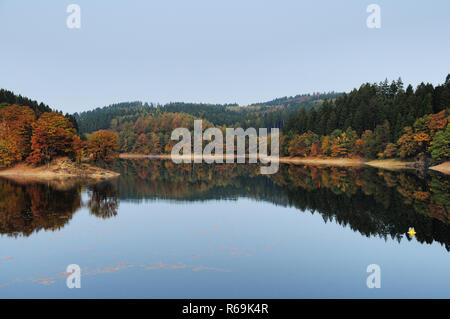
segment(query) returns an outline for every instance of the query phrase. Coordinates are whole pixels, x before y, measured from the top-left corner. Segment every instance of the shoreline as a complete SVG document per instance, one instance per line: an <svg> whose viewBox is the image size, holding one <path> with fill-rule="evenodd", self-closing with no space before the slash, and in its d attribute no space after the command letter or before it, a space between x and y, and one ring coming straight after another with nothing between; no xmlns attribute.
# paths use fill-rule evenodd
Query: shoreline
<svg viewBox="0 0 450 319"><path fill-rule="evenodd" d="M450 161L446 161L448 162L441 163L441 164L430 167L428 168L431 170L438 171L444 174L449 175L450 173Z"/></svg>
<svg viewBox="0 0 450 319"><path fill-rule="evenodd" d="M277 161L281 163L303 164L319 165L342 166L359 166L364 165L365 162L359 159L333 158L311 158L289 157L280 157L277 159L268 155L267 160L272 161ZM169 154L148 154L150 155L142 154L124 154L119 154L119 158L124 159L143 159L147 158L150 159L171 160L172 156ZM204 159L209 159L213 160L217 158L221 158L224 160L228 158L239 158L235 155L229 156L225 154L224 155L210 156L198 156ZM181 160L185 159L189 159L193 160L198 157L196 157L193 155L178 155L174 158ZM241 158L247 158L250 156L246 155L244 156L239 156Z"/></svg>
<svg viewBox="0 0 450 319"><path fill-rule="evenodd" d="M367 165L376 166L378 161L364 161L363 159L353 158L330 158L286 157L279 157L278 159L274 157L269 156L266 158L270 161L277 161L281 163L304 164L319 165L342 166L358 166ZM124 153L119 155L119 158L124 159L142 159L146 158L155 159L172 159L172 156L169 154L134 154ZM225 153L224 155L210 156L200 156L204 159L211 159L220 158L225 159L230 157L237 158L236 155L227 156ZM176 155L175 158L178 159L186 159L190 158L192 160L195 158L194 155ZM396 166L404 165L405 168L407 164L411 164L411 162L397 162ZM250 156L247 155L242 157L248 158Z"/></svg>
<svg viewBox="0 0 450 319"><path fill-rule="evenodd" d="M341 167L362 166L369 166L388 170L409 169L416 169L424 163L412 161L403 161L399 159L367 160L355 158L312 158L290 157L281 157L277 160L281 163L294 164L302 164L324 166L337 166ZM172 159L171 154L137 154L121 153L118 158L125 159L143 159L147 158L152 159ZM442 173L446 175L450 174L450 162L445 162L441 164L427 168ZM189 156L177 155L176 158L181 159L194 158L194 155ZM223 160L227 158L227 155L222 155ZM217 158L214 156L207 157L211 159ZM274 159L269 156L268 159L273 161ZM248 154L244 157L248 158Z"/></svg>
<svg viewBox="0 0 450 319"><path fill-rule="evenodd" d="M119 177L119 173L90 165L85 163L78 165L66 158L60 158L54 160L47 166L34 167L23 164L18 164L13 167L0 170L0 177L3 177L16 180L41 181L82 181L99 182ZM411 169L417 169L423 163L417 162L407 162L396 159L374 160L368 161L358 158L311 158L289 157L281 157L277 159L269 156L267 160L271 161L278 160L279 163L339 167L356 167L369 166L388 170ZM172 159L171 154L124 154L118 156L122 159L156 159L163 160ZM427 168L445 175L450 175L450 162L446 162ZM189 156L177 155L176 158L180 160L190 158L191 160L195 158L193 155ZM218 157L214 156L202 157L202 159L208 158L213 160ZM219 157L225 160L229 158L226 154ZM233 159L238 156L232 155ZM247 154L244 158L248 158Z"/></svg>
<svg viewBox="0 0 450 319"><path fill-rule="evenodd" d="M0 177L3 177L18 180L52 181L59 180L67 181L67 180L90 181L97 181L99 182L117 177L121 174L84 163L77 165L68 159L66 158L59 158L52 161L48 166L46 165L37 167L29 166L25 164L18 164L10 168L7 168L0 171Z"/></svg>

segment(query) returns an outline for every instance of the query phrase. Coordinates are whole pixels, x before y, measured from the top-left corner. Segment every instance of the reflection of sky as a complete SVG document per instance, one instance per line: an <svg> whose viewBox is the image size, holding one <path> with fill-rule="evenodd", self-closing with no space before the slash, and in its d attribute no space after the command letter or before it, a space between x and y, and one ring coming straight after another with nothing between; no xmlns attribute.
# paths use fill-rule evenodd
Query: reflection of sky
<svg viewBox="0 0 450 319"><path fill-rule="evenodd" d="M175 204L159 201L136 204L121 202L118 216L105 220L90 216L85 209L75 214L68 225L56 232L39 232L28 237L15 239L4 236L0 237L0 297L139 297L226 298L385 297L450 297L448 289L450 281L450 254L439 244L428 245L406 240L399 243L390 239L366 238L346 227L323 221L321 215L244 199L236 201L216 201ZM65 284L65 266L78 263L83 270L82 289L68 289ZM382 272L382 289L366 289L366 266L373 263L380 264Z"/></svg>

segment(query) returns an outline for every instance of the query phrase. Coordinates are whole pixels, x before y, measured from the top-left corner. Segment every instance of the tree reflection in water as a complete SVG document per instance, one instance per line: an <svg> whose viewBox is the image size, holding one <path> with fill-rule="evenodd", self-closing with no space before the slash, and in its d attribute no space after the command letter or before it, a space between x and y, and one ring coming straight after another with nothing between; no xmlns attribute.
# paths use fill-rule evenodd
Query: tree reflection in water
<svg viewBox="0 0 450 319"><path fill-rule="evenodd" d="M278 205L293 206L300 210L320 213L326 222L333 221L342 225L346 225L366 236L390 237L400 241L412 225L418 231L416 238L421 243L439 241L450 251L450 185L448 177L439 173L427 172L426 174L413 171L389 171L366 167L348 167L344 168L281 164L279 173L272 175L259 175L259 165L227 164L216 165L198 164L175 164L170 161L150 160L123 160L116 162L115 169L121 172L120 178L115 181L121 200L139 202L143 200L166 199L181 201L198 201L214 199L233 199L244 197L271 202Z"/></svg>
<svg viewBox="0 0 450 319"><path fill-rule="evenodd" d="M119 207L119 200L139 203L145 200L167 199L179 201L198 201L228 199L234 200L243 197L266 201L279 205L295 207L302 211L317 212L321 214L325 222L333 221L341 225L345 225L367 237L377 236L402 240L410 227L415 227L417 240L423 243L440 242L450 251L450 217L449 213L450 185L448 177L437 173L418 174L413 171L390 171L358 167L343 168L294 165L281 165L278 173L274 175L260 175L258 165L228 164L175 164L170 161L146 160L118 160L112 168L121 173L119 179L94 185L77 184L65 189L59 189L47 184L33 183L26 184L0 179L0 233L15 236L20 234L26 236L38 230L58 230L66 224L80 207L86 206L92 215L103 218L116 217ZM85 206L82 202L80 194L86 190L89 196Z"/></svg>
<svg viewBox="0 0 450 319"><path fill-rule="evenodd" d="M89 194L90 198L87 204L87 208L88 206L91 214L104 219L112 217L117 215L117 211L119 204L118 199L119 195L115 187L109 182L105 182L96 184L89 187Z"/></svg>
<svg viewBox="0 0 450 319"><path fill-rule="evenodd" d="M57 230L61 228L71 219L74 212L81 207L80 187L76 186L68 190L59 190L47 184L35 183L18 183L4 179L0 179L0 233L15 236L21 235L28 236L35 232L42 230Z"/></svg>
<svg viewBox="0 0 450 319"><path fill-rule="evenodd" d="M32 182L28 183L18 182L6 179L0 179L0 234L4 234L15 237L20 236L28 236L35 232L42 230L50 230L55 231L60 229L66 225L73 216L73 214L83 206L87 206L92 214L98 217L106 218L117 215L118 201L118 194L113 185L109 182L88 186L78 183L74 183L69 186L65 185L62 187L56 186L52 183L44 183ZM87 205L83 205L81 195L87 187L89 198Z"/></svg>

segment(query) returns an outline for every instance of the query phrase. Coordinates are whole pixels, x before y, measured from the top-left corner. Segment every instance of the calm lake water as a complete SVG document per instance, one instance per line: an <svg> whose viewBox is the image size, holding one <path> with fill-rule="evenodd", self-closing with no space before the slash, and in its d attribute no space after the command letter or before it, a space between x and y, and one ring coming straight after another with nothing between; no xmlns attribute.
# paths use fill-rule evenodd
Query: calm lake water
<svg viewBox="0 0 450 319"><path fill-rule="evenodd" d="M118 179L95 185L72 183L22 183L0 178L0 298L316 298L342 298L421 297L450 298L450 179L438 173L393 172L367 168L324 168L282 164L278 174L270 176L258 175L259 169L257 165L176 165L169 161L141 160L119 160L113 168L122 174ZM66 283L68 264L77 264L82 268L81 289L68 289ZM381 268L381 289L368 289L366 267L377 263ZM405 233L413 226L417 233L412 239Z"/></svg>

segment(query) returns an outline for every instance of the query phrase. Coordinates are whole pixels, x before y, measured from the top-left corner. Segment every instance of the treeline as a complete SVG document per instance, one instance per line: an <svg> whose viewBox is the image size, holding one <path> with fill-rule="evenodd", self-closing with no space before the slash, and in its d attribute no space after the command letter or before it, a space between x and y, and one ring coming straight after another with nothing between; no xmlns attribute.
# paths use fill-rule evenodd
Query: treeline
<svg viewBox="0 0 450 319"><path fill-rule="evenodd" d="M378 84L367 83L349 93L345 93L332 101L324 101L321 108L312 109L308 112L301 110L283 127L285 132L293 131L300 134L310 131L320 135L328 135L337 129L345 130L350 126L359 135L368 130L374 131L377 125L383 125L387 120L390 124L392 141L397 139L402 135L402 131L405 126L412 126L417 118L428 114L437 113L450 107L450 73L446 79L445 83L434 88L432 84L420 84L415 91L411 85L404 89L402 80L393 81L389 84L387 80Z"/></svg>
<svg viewBox="0 0 450 319"><path fill-rule="evenodd" d="M0 89L0 166L5 167L24 160L34 164L46 163L56 156L69 156L78 161L86 157L100 161L114 159L117 155L117 151L131 153L156 154L169 153L175 142L170 139L171 132L178 127L192 128L195 119L202 119L205 127L216 126L223 130L227 127L282 128L281 154L285 156L323 156L327 157L402 158L407 159L419 156L423 159L431 158L436 162L448 160L450 149L449 107L450 103L450 73L444 84L436 86L422 83L415 90L410 84L405 90L401 78L390 83L386 80L378 84L365 84L347 94L329 93L286 97L242 108L236 104L219 104L172 103L157 105L139 102L120 103L77 114L64 116L45 105Z"/></svg>
<svg viewBox="0 0 450 319"><path fill-rule="evenodd" d="M384 159L395 158L409 159L418 156L431 158L437 162L448 160L450 156L450 110L447 109L436 114L430 114L416 120L412 127L406 126L403 130L403 134L395 141L391 143L391 129L388 120L382 125L376 125L375 131L367 130L360 135L350 127L343 131L339 129L334 130L330 135L319 135L311 131L301 134L294 134L290 133L281 140L281 151L283 155L303 157L362 157L371 159L376 158Z"/></svg>
<svg viewBox="0 0 450 319"><path fill-rule="evenodd" d="M5 105L15 105L28 106L34 110L36 114L48 112L52 111L52 109L47 105L43 103L38 103L38 102L25 97L20 96L22 95L17 95L10 91L4 89L0 89L0 104Z"/></svg>
<svg viewBox="0 0 450 319"><path fill-rule="evenodd" d="M0 108L0 168L9 167L18 163L25 162L35 165L40 165L48 163L58 157L68 157L79 163L87 157L97 161L107 161L114 158L119 147L117 134L110 131L99 131L89 136L89 141L84 141L77 135L77 130L69 119L58 112L50 111L42 113L27 106L13 105L7 105L3 104Z"/></svg>
<svg viewBox="0 0 450 319"><path fill-rule="evenodd" d="M284 105L291 106L295 105L296 103L308 101L316 101L324 99L324 98L329 99L335 99L343 93L338 93L333 91L328 93L322 93L304 94L293 96L288 96L277 98L267 102L263 102L251 104L253 106L259 105L274 106Z"/></svg>
<svg viewBox="0 0 450 319"><path fill-rule="evenodd" d="M111 120L117 117L136 114L152 113L155 105L144 104L138 101L132 102L118 103L88 111L79 113L73 115L78 124L79 130L82 133L91 133L100 130L110 128Z"/></svg>
<svg viewBox="0 0 450 319"><path fill-rule="evenodd" d="M51 112L53 110L49 106L43 103L39 103L36 101L20 95L17 95L10 91L4 89L0 89L0 107L4 106L13 105L27 106L34 110L37 117L38 117L42 114L47 112ZM69 120L72 124L75 129L78 129L78 125L75 117L67 113L65 115Z"/></svg>
<svg viewBox="0 0 450 319"><path fill-rule="evenodd" d="M313 108L308 112L303 109L290 119L283 130L284 136L282 151L283 155L296 156L330 156L334 157L349 156L360 156L370 158L389 158L393 157L410 158L420 154L430 157L438 161L448 160L449 156L449 127L448 129L450 98L450 75L448 75L444 84L436 87L430 84L421 84L414 90L410 84L405 91L401 79L389 83L385 80L379 84L365 84L349 93L341 95L335 101L325 101L320 109Z"/></svg>
<svg viewBox="0 0 450 319"><path fill-rule="evenodd" d="M304 95L291 98L280 98L280 104L275 103L276 100L249 106L241 107L236 104L214 104L192 103L170 103L163 105L138 102L128 102L116 104L84 112L73 114L78 122L79 128L81 133L90 133L102 129L106 129L110 128L111 121L115 118L136 114L145 115L155 115L163 113L182 113L186 114L209 121L215 126L240 127L273 127L282 128L291 116L293 116L299 109L303 108L307 110L315 106L319 106L326 99L331 100L340 94L332 92L328 93L309 95Z"/></svg>
<svg viewBox="0 0 450 319"><path fill-rule="evenodd" d="M170 154L174 145L179 142L176 140L171 140L171 134L177 128L187 128L193 134L195 120L202 120L202 126L204 130L213 126L220 129L223 135L226 136L226 126L215 126L207 120L184 113L172 113L156 111L151 114L137 114L121 116L115 118L111 121L110 130L117 132L120 147L119 150L122 153L128 153L149 155L150 154ZM203 140L202 147L209 143L209 141ZM224 138L223 145L223 149L226 150L226 141ZM245 149L248 151L248 144ZM193 147L190 151L194 152ZM270 140L268 145L270 148ZM237 150L235 144L235 151Z"/></svg>

